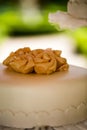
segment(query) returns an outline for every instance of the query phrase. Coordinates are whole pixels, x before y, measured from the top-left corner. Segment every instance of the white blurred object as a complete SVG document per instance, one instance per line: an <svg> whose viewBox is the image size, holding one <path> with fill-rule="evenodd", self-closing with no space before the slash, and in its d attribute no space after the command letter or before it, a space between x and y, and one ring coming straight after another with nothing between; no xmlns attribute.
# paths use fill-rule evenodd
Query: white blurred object
<svg viewBox="0 0 87 130"><path fill-rule="evenodd" d="M85 19L87 20L87 0L69 0L67 8L69 14L73 16L78 18Z"/></svg>
<svg viewBox="0 0 87 130"><path fill-rule="evenodd" d="M67 5L67 12L60 11L56 11L58 12L52 14L51 12L49 15L49 22L57 25L57 23L60 27L61 28L68 28L73 29L84 26L87 26L87 0L69 0L68 4Z"/></svg>
<svg viewBox="0 0 87 130"><path fill-rule="evenodd" d="M32 23L33 22L31 21L35 21L35 25L37 23L39 22L37 21L42 21L43 19L40 11L40 7L38 1L39 0L19 0L21 13L22 15L22 19L24 22L29 24L30 21L30 25L31 24L34 24L34 22Z"/></svg>

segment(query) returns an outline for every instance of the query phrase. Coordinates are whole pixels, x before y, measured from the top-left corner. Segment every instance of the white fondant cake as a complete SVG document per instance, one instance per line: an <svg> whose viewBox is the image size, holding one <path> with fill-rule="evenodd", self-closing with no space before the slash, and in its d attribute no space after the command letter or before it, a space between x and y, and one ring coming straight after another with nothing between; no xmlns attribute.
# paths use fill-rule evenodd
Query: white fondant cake
<svg viewBox="0 0 87 130"><path fill-rule="evenodd" d="M87 19L87 0L69 0L67 8L68 8L68 13L75 17L80 18Z"/></svg>
<svg viewBox="0 0 87 130"><path fill-rule="evenodd" d="M56 72L50 75L29 74L21 74L10 70L6 68L7 67L1 64L0 67L0 125L1 125L20 128L30 128L36 126L58 126L66 124L71 124L87 119L87 70L79 67L71 66L70 67L68 71L64 72Z"/></svg>

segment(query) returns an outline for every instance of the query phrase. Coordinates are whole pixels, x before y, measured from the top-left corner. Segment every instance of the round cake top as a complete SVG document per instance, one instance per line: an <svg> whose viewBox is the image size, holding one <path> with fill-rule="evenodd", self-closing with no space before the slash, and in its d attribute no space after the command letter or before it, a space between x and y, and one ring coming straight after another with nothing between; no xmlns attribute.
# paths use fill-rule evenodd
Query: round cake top
<svg viewBox="0 0 87 130"><path fill-rule="evenodd" d="M6 86L12 86L23 87L21 86L26 87L33 87L38 86L42 87L42 86L46 87L44 86L49 86L51 85L56 86L52 84L56 84L55 83L57 84L61 83L61 84L63 83L64 85L64 82L68 82L72 80L72 82L76 80L85 79L87 78L87 69L85 69L83 68L70 65L69 68L69 70L67 71L60 72L56 72L52 74L48 75L34 74L36 73L24 74L18 73L12 70L10 70L5 66L1 64L0 65L0 87L6 84Z"/></svg>

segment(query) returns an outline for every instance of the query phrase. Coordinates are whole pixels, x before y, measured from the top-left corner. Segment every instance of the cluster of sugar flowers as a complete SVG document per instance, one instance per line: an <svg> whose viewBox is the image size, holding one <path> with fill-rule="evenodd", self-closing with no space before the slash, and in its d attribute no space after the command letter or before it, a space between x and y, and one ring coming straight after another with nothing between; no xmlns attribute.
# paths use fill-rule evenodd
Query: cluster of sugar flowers
<svg viewBox="0 0 87 130"><path fill-rule="evenodd" d="M67 63L67 60L65 58L61 57L61 53L63 53L59 50L52 50L51 48L43 49L36 49L32 50L28 47L24 47L26 48L21 48L14 52L11 52L9 56L3 61L3 64L9 67L15 71L18 72L26 74L31 73L45 74L49 74L53 73L57 71L64 71L68 70L69 66Z"/></svg>

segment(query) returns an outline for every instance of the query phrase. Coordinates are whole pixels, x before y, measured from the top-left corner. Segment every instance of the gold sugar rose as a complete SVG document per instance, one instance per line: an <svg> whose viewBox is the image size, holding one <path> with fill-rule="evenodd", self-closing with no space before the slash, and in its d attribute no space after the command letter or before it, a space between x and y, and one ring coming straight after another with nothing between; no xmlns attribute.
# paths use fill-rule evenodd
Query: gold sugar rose
<svg viewBox="0 0 87 130"><path fill-rule="evenodd" d="M28 47L26 47L24 48L19 49L16 51L11 53L3 62L3 64L9 67L15 71L18 72L26 74L36 72L34 73L43 74L49 74L53 73L57 71L64 71L68 70L69 66L66 59L62 57L61 58L61 53L63 53L59 50L53 50L49 48L47 49L38 49L32 50Z"/></svg>

